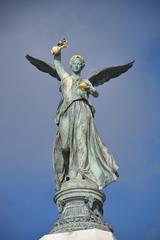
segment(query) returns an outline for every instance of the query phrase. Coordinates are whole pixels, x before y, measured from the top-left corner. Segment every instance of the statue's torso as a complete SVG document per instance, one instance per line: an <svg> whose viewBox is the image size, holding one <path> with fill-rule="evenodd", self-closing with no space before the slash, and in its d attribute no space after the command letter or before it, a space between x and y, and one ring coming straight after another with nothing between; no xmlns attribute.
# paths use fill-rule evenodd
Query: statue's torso
<svg viewBox="0 0 160 240"><path fill-rule="evenodd" d="M77 78L77 79L72 76L67 77L62 83L61 81L61 88L62 96L65 102L69 103L76 99L83 98L87 100L88 96L87 97L87 93L86 91L81 89L79 86L80 82L84 81L83 82L87 81L88 80L83 80L79 78Z"/></svg>
<svg viewBox="0 0 160 240"><path fill-rule="evenodd" d="M87 91L83 90L79 87L80 82L82 81L84 82L88 80L83 80L79 78L75 79L74 77L70 76L69 76L63 81L61 81L61 86L60 86L62 97L61 101L58 107L56 115L56 123L58 123L61 115L65 112L72 103L77 100L81 100L83 99L87 101L88 101L88 96Z"/></svg>

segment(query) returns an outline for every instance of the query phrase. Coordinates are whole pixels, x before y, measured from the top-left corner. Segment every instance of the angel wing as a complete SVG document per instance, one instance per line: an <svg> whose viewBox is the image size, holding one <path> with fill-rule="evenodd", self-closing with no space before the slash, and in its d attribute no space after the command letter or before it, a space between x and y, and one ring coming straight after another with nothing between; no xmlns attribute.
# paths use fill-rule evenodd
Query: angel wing
<svg viewBox="0 0 160 240"><path fill-rule="evenodd" d="M126 71L133 66L134 61L133 61L129 63L124 65L115 66L107 68L101 69L103 70L98 71L91 75L88 79L92 84L93 86L97 86L103 84L108 81L112 78L116 78L117 77L123 73L127 72Z"/></svg>
<svg viewBox="0 0 160 240"><path fill-rule="evenodd" d="M49 64L43 61L33 57L29 55L26 55L27 60L32 64L35 66L41 71L49 74L53 77L58 78L56 79L60 81L60 79L55 68L54 64Z"/></svg>

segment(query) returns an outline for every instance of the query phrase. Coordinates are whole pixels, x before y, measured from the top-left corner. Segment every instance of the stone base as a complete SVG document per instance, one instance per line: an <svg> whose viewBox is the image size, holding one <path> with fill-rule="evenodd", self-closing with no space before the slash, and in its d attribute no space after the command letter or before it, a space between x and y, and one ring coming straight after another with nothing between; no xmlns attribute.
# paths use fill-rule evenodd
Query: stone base
<svg viewBox="0 0 160 240"><path fill-rule="evenodd" d="M68 189L57 192L54 199L57 205L59 212L59 218L54 224L52 228L49 233L50 234L60 233L65 232L71 232L90 229L98 229L103 230L108 232L113 231L112 227L108 224L103 221L103 203L105 200L105 195L101 192L99 190L86 188L70 188L72 189Z"/></svg>
<svg viewBox="0 0 160 240"><path fill-rule="evenodd" d="M83 230L70 232L58 233L50 234L46 235L39 239L40 240L116 240L112 232L102 230L98 229L91 229L87 230Z"/></svg>

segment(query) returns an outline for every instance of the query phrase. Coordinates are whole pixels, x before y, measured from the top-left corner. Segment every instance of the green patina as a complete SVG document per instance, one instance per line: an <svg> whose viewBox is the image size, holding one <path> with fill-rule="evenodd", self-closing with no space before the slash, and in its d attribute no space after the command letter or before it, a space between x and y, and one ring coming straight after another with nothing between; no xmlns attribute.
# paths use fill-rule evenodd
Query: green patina
<svg viewBox="0 0 160 240"><path fill-rule="evenodd" d="M113 78L117 77L132 67L133 62L124 65L105 68L93 74L86 79L81 79L81 71L85 65L84 58L79 55L74 55L70 60L70 65L73 72L72 74L67 73L64 69L61 63L61 49L67 46L65 39L50 51L54 54L54 64L48 64L27 54L26 58L41 71L48 73L53 77L60 81L60 87L61 99L57 109L56 117L57 131L55 143L53 147L53 165L57 192L55 197L55 201L58 207L60 215L59 219L55 224L51 232L56 232L71 231L89 228L98 228L111 231L110 226L105 224L102 219L104 198L100 190L118 178L117 171L118 167L112 155L109 151L107 147L103 144L94 124L94 115L95 111L89 102L89 96L98 97L98 93L95 87L103 84Z"/></svg>
<svg viewBox="0 0 160 240"><path fill-rule="evenodd" d="M69 188L71 186L78 187L83 185L88 187L91 186L97 189L101 189L117 179L118 175L117 171L118 167L113 157L106 146L103 144L95 127L93 119L95 110L89 103L88 99L90 95L98 98L98 93L95 87L103 84L113 78L117 77L128 70L133 65L133 61L124 65L105 68L93 74L87 79L81 79L81 71L85 65L85 62L83 57L79 55L72 56L70 60L70 65L73 72L72 74L68 74L64 69L61 63L61 49L67 47L67 41L64 39L58 43L58 45L50 50L54 56L54 64L50 65L41 60L34 58L29 55L25 57L40 70L47 73L56 78L60 81L60 90L62 98L57 109L56 118L56 122L58 129L53 150L53 162L56 184L56 188L58 191L65 188ZM81 86L81 84L86 86Z"/></svg>

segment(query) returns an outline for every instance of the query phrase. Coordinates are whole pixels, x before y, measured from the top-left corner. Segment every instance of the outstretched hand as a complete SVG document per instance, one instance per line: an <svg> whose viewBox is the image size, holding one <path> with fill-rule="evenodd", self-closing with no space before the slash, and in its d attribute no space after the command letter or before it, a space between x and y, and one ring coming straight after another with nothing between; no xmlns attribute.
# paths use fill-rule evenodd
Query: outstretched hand
<svg viewBox="0 0 160 240"><path fill-rule="evenodd" d="M64 37L64 39L58 42L57 46L52 47L51 52L53 55L58 55L60 53L61 49L69 47L68 46L68 42Z"/></svg>

